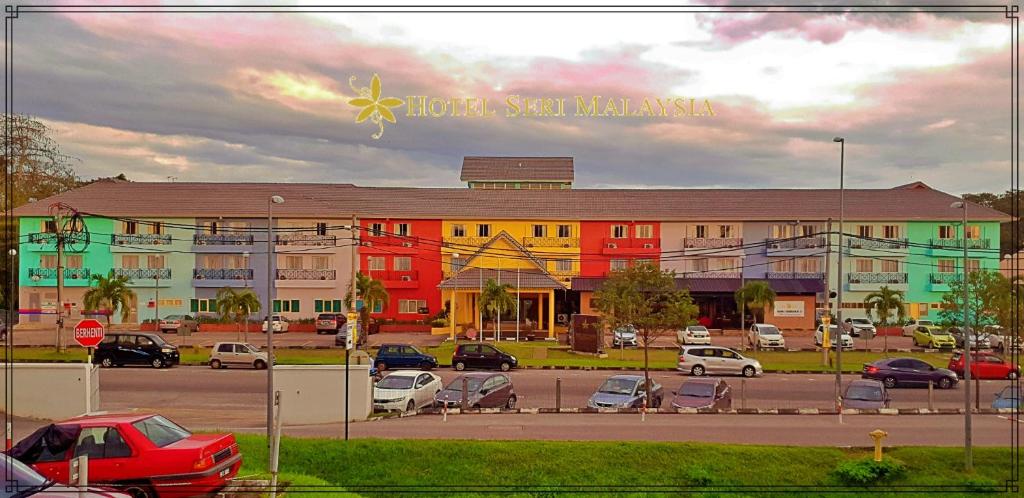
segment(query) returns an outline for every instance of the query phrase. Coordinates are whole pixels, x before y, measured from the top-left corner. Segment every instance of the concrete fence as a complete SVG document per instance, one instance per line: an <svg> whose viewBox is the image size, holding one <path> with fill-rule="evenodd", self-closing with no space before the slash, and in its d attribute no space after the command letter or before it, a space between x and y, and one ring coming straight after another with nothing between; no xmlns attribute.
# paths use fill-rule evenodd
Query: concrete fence
<svg viewBox="0 0 1024 498"><path fill-rule="evenodd" d="M12 364L0 364L4 370L4 380L0 402L0 411L20 417L60 420L98 410L100 401L99 394L99 370L97 366L80 363L74 364L39 363L16 363ZM8 408L8 389L13 397Z"/></svg>
<svg viewBox="0 0 1024 498"><path fill-rule="evenodd" d="M281 422L285 425L336 423L344 420L345 400L344 392L345 365L287 365L274 367L275 389L281 391ZM358 365L354 364L350 366L349 379L349 421L367 420L372 411L372 384L369 372L370 365Z"/></svg>

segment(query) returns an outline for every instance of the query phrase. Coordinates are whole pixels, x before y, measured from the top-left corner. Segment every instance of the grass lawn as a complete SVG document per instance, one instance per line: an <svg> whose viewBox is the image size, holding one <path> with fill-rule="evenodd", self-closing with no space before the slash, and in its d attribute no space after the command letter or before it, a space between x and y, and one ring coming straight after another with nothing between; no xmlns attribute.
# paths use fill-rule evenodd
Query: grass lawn
<svg viewBox="0 0 1024 498"><path fill-rule="evenodd" d="M343 486L363 496L400 496L402 490L386 486L501 486L490 495L549 496L578 494L588 490L611 495L611 490L639 495L656 491L650 486L844 486L831 472L840 461L869 457L870 451L822 447L802 448L691 443L396 440L359 439L346 442L335 439L284 439L281 444L282 481ZM896 458L908 467L903 475L879 486L970 486L997 489L1009 477L1010 449L976 448L974 475L963 474L958 468L963 452L956 448L909 448L888 449L885 456ZM237 435L245 459L241 475L266 474L266 445L263 436ZM722 495L757 496L764 491L735 489ZM819 495L825 490L796 489L798 496ZM875 497L898 488L884 487L870 491ZM555 485L580 486L552 494ZM450 496L452 488L433 492ZM862 494L869 489L854 488ZM648 486L643 494L638 486Z"/></svg>

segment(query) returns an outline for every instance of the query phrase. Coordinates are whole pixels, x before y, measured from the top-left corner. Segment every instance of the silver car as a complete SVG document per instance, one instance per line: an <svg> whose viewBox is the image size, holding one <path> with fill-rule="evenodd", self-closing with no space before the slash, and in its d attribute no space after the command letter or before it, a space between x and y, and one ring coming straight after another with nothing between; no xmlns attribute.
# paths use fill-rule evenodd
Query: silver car
<svg viewBox="0 0 1024 498"><path fill-rule="evenodd" d="M180 333L187 330L193 333L198 332L199 326L199 322L195 317L188 315L169 315L163 319L159 320L159 330L163 333L168 333L172 331L176 333Z"/></svg>
<svg viewBox="0 0 1024 498"><path fill-rule="evenodd" d="M688 326L684 329L677 331L677 342L682 345L691 344L711 345L711 337L709 332L706 327L698 325L694 325L692 326Z"/></svg>
<svg viewBox="0 0 1024 498"><path fill-rule="evenodd" d="M613 331L612 338L612 347L629 346L638 347L637 330L631 325L626 325L628 326L621 327Z"/></svg>
<svg viewBox="0 0 1024 498"><path fill-rule="evenodd" d="M745 377L754 377L763 375L763 369L758 360L744 357L739 353L729 348L714 346L695 346L685 345L680 347L677 368L680 372L696 376L701 376L709 374L720 375L741 375Z"/></svg>
<svg viewBox="0 0 1024 498"><path fill-rule="evenodd" d="M225 368L229 366L240 366L251 367L257 369L263 369L267 367L267 353L261 351L254 346L246 343L238 342L221 342L215 344L211 351L208 364L214 369L218 369Z"/></svg>

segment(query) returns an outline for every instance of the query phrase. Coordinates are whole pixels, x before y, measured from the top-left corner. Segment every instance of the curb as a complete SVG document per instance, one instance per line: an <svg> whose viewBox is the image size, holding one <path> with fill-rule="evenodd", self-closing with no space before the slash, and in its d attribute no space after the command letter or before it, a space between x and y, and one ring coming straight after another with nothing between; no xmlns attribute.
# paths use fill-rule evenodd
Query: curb
<svg viewBox="0 0 1024 498"><path fill-rule="evenodd" d="M751 408L737 408L725 410L702 408L649 408L647 414L689 414L712 415L838 415L836 409L796 408L763 409ZM473 415L486 414L496 414L505 415L528 414L534 415L545 414L640 414L642 410L637 408L586 408L520 408L511 410L494 408L469 409L464 412L459 408L448 409L448 415L459 414ZM965 413L963 409L937 409L933 410L914 408L890 409L842 409L842 415L885 415L889 416L910 415L957 415ZM401 414L397 418L427 415L442 415L442 410L438 408L430 408ZM984 408L972 410L972 413L985 415L1002 414L1014 414L1014 409L999 408L999 409Z"/></svg>

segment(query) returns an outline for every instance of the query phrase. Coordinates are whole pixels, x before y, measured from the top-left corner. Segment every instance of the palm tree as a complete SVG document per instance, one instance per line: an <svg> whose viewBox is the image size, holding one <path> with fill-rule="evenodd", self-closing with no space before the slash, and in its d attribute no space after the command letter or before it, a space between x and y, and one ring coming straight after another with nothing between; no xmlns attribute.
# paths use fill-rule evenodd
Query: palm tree
<svg viewBox="0 0 1024 498"><path fill-rule="evenodd" d="M363 330L369 333L369 322L371 310L375 308L376 303L382 303L382 309L385 309L390 297L383 284L369 276L359 272L356 276L356 290L357 294L356 298L363 301L363 306L359 313L359 321L363 326ZM350 310L354 309L351 287L344 299L345 306Z"/></svg>
<svg viewBox="0 0 1024 498"><path fill-rule="evenodd" d="M260 311L261 307L260 301L257 295L251 289L245 289L240 292L230 287L224 287L218 291L216 296L217 310L220 315L223 322L234 322L240 332L241 330L241 324L251 313ZM243 341L247 342L247 330L245 330L245 337Z"/></svg>
<svg viewBox="0 0 1024 498"><path fill-rule="evenodd" d="M83 295L83 304L86 309L95 311L104 308L109 311L106 314L107 326L110 327L111 315L120 307L122 322L126 322L130 314L130 304L136 295L127 285L132 281L126 276L115 276L112 270L106 277L97 274L91 276L91 288Z"/></svg>
<svg viewBox="0 0 1024 498"><path fill-rule="evenodd" d="M764 322L767 307L774 305L776 294L766 281L754 280L747 283L736 291L734 296L738 307L742 308L749 308L754 312L759 309L761 310L761 322ZM741 338L741 346L746 342ZM755 349L758 342L755 341ZM754 316L756 322L756 312ZM741 331L741 335L746 332Z"/></svg>
<svg viewBox="0 0 1024 498"><path fill-rule="evenodd" d="M480 297L480 305L494 318L495 324L495 336L497 341L497 325L501 315L506 311L515 311L516 307L516 300L511 293L513 287L508 284L499 284L493 279L488 279Z"/></svg>
<svg viewBox="0 0 1024 498"><path fill-rule="evenodd" d="M863 301L869 318L874 314L877 319L880 328L884 328L889 324L889 320L895 310L896 323L902 323L905 319L906 310L902 291L892 290L884 285L879 291L868 294ZM883 334L883 350L887 355L887 334Z"/></svg>

